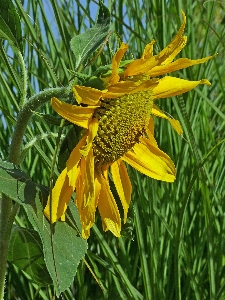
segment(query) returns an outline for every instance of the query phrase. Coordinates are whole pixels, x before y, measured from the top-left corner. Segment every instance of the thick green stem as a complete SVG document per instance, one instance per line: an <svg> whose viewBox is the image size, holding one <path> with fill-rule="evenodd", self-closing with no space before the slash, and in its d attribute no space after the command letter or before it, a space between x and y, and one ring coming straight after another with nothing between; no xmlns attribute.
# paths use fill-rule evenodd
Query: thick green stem
<svg viewBox="0 0 225 300"><path fill-rule="evenodd" d="M4 195L2 195L2 197L0 209L0 231L1 235L0 242L0 299L4 299L4 291L5 273L7 265L7 257L9 241L9 238L11 230L9 232L8 228L9 229L7 217L10 215L11 211L12 202L9 198Z"/></svg>
<svg viewBox="0 0 225 300"><path fill-rule="evenodd" d="M54 88L45 90L36 95L32 97L26 102L21 110L18 115L17 121L12 138L12 141L10 146L9 151L8 161L16 165L20 164L21 154L21 150L23 138L25 132L29 121L31 117L33 112L39 107L50 100L52 96L59 97L64 97L68 96L69 92L69 88ZM3 194L0 207L0 299L3 299L4 295L5 276L6 272L7 264L7 257L11 231L15 216L17 212L19 205L12 202L12 200Z"/></svg>
<svg viewBox="0 0 225 300"><path fill-rule="evenodd" d="M2 195L2 199L0 207L0 231L1 235L0 242L0 299L4 299L4 289L5 277L7 265L7 260L8 250L11 232L15 216L20 205L16 203L15 205L12 204L12 200L8 197L6 195Z"/></svg>
<svg viewBox="0 0 225 300"><path fill-rule="evenodd" d="M29 121L34 111L39 107L48 101L54 96L55 97L64 97L68 96L68 89L66 88L51 88L53 89L48 89L43 91L36 95L30 98L28 102L24 105L23 109L20 111L12 138L12 140L9 151L9 155L8 160L13 163L17 165L20 163L20 156L23 137Z"/></svg>

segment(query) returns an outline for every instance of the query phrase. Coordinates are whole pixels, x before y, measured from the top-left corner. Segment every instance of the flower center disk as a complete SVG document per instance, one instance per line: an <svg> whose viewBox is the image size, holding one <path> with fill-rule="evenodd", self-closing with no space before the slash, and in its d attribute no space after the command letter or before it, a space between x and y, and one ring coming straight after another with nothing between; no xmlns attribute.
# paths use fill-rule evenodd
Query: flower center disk
<svg viewBox="0 0 225 300"><path fill-rule="evenodd" d="M93 117L98 118L99 126L97 134L93 142L93 152L95 159L95 165L98 167L111 164L124 155L127 151L131 150L134 145L139 142L139 138L144 135L148 124L153 104L152 95L152 90L147 90L145 91L141 91L134 93L127 94L119 98L113 99L102 99L100 107L95 110Z"/></svg>

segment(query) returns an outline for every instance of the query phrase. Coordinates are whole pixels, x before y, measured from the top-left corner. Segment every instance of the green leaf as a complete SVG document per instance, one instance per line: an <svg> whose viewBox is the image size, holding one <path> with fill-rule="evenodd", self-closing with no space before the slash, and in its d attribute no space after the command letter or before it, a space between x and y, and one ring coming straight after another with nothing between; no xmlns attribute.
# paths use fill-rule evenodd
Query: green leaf
<svg viewBox="0 0 225 300"><path fill-rule="evenodd" d="M19 168L11 163L3 161L0 161L0 191L9 197L13 200L21 204L24 202L32 204L33 203L36 196L37 190L36 191L37 186L35 184L27 174L19 169Z"/></svg>
<svg viewBox="0 0 225 300"><path fill-rule="evenodd" d="M30 222L32 224L33 228L39 235L42 242L45 264L52 279L55 287L57 296L71 285L77 270L78 264L84 256L87 250L87 243L80 235L81 227L79 215L75 204L72 202L70 206L69 215L67 218L71 221L68 223L58 221L55 225L51 225L45 217L43 213L44 204L48 195L48 190L46 187L35 184L28 175L12 164L7 162L0 161L0 191L2 192L23 206Z"/></svg>
<svg viewBox="0 0 225 300"><path fill-rule="evenodd" d="M88 30L84 33L77 36L73 37L70 43L71 48L75 56L76 60L75 66L75 70L77 70L84 61L98 48L103 44L107 37L109 33L110 29L110 13L108 9L100 2L100 8L97 22L95 26Z"/></svg>
<svg viewBox="0 0 225 300"><path fill-rule="evenodd" d="M18 48L19 48L21 52L23 52L22 39L22 32L20 19L18 14L14 6L12 1L8 0L3 0L2 2L1 0L0 19L0 38L9 40L10 41Z"/></svg>
<svg viewBox="0 0 225 300"><path fill-rule="evenodd" d="M87 242L80 237L78 230L81 226L79 220L79 215L71 212L75 220L76 224L68 224L65 222L58 221L56 224L51 226L43 214L43 208L39 199L37 198L35 202L36 204L36 210L30 205L24 205L28 217L35 230L39 233L43 244L43 249L46 265L55 287L57 296L68 288L71 284L76 273L79 262L84 256L87 250ZM76 210L74 203L72 202L73 210Z"/></svg>
<svg viewBox="0 0 225 300"><path fill-rule="evenodd" d="M105 25L110 24L111 13L110 12L108 8L104 5L102 1L99 1L100 8L99 11L97 23L100 24Z"/></svg>
<svg viewBox="0 0 225 300"><path fill-rule="evenodd" d="M45 264L43 252L42 243L38 233L31 229L15 226L12 231L9 249L8 256L8 261L17 266L21 270L25 272L30 275L33 281L39 285L47 285L52 284L52 281Z"/></svg>

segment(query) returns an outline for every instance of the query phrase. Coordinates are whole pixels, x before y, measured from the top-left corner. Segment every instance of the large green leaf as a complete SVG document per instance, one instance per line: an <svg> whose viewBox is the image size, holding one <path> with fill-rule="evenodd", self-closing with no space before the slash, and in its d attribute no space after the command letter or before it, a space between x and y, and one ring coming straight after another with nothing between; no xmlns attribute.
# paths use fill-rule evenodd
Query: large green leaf
<svg viewBox="0 0 225 300"><path fill-rule="evenodd" d="M16 46L20 49L21 52L23 52L22 41L22 32L20 19L18 14L11 0L2 0L1 2L0 15L0 38L5 39L10 41Z"/></svg>
<svg viewBox="0 0 225 300"><path fill-rule="evenodd" d="M12 231L11 236L10 245L8 255L8 261L15 265L20 269L30 275L33 281L35 281L39 285L47 285L52 284L52 281L45 264L42 243L39 234L34 230L26 228L15 226Z"/></svg>
<svg viewBox="0 0 225 300"><path fill-rule="evenodd" d="M98 48L101 46L106 39L108 34L109 34L110 28L110 13L108 9L100 1L100 8L98 18L96 25L89 29L84 33L77 36L73 37L70 43L71 48L75 56L76 61L75 66L75 70L77 70L82 63Z"/></svg>
<svg viewBox="0 0 225 300"><path fill-rule="evenodd" d="M71 203L68 217L69 223L58 221L55 225L51 225L45 217L43 213L43 204L46 200L48 192L46 187L36 185L29 176L22 171L17 167L10 163L0 161L0 174L1 178L0 185L0 191L19 203L24 207L29 220L32 225L34 230L39 234L43 247L44 259L49 273L56 289L56 294L58 295L69 287L73 280L76 273L79 262L85 255L87 248L87 243L80 235L81 226L78 212L73 202Z"/></svg>

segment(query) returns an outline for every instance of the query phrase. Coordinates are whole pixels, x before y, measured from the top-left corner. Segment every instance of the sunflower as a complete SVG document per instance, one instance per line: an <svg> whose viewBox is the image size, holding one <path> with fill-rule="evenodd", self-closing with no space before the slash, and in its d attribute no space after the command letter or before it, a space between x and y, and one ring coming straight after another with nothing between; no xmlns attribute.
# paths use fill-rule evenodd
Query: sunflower
<svg viewBox="0 0 225 300"><path fill-rule="evenodd" d="M121 67L121 60L128 48L127 44L122 43L112 60L111 74L102 78L104 89L75 85L72 90L78 105L64 103L56 98L51 99L53 109L61 116L67 120L83 128L81 139L71 153L64 169L59 176L51 193L44 211L46 217L53 223L60 218L64 221L67 207L72 195L76 191L75 203L79 211L82 227L82 237L86 239L90 236L90 228L94 225L96 208L98 207L104 231L110 230L115 236L120 237L121 225L121 219L115 199L110 189L109 176L113 181L124 211L124 223L126 222L128 210L131 198L132 188L125 162L140 172L155 179L170 182L174 182L176 172L174 164L168 155L159 149L153 134L153 120L151 114L168 119L175 130L181 135L182 129L178 121L168 117L154 104L156 99L178 95L191 90L200 84L210 85L208 80L191 81L169 76L161 78L156 77L170 72L205 62L213 57L211 56L201 59L193 60L185 58L174 59L186 44L187 38L183 36L186 20L185 15L182 11L183 19L181 27L170 44L157 55L153 55L154 40L147 44L140 59L133 60Z"/></svg>

